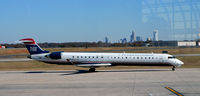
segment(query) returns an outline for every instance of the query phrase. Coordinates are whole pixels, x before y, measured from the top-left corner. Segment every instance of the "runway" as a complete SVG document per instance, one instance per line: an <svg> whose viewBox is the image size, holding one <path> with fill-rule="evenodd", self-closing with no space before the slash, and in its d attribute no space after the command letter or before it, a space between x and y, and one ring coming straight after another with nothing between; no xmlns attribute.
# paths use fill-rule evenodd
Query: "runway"
<svg viewBox="0 0 200 96"><path fill-rule="evenodd" d="M67 71L9 71L0 71L0 92L1 96L176 96L176 95L164 87L172 88L183 95L188 96L200 96L200 69L196 68L186 69L181 69L181 68L174 71L167 69L149 69L117 70L102 70L95 72L90 73L86 71L82 70L76 71L77 70Z"/></svg>
<svg viewBox="0 0 200 96"><path fill-rule="evenodd" d="M2 58L4 59L0 58L0 62L15 62L28 61L32 61L32 59L26 58Z"/></svg>

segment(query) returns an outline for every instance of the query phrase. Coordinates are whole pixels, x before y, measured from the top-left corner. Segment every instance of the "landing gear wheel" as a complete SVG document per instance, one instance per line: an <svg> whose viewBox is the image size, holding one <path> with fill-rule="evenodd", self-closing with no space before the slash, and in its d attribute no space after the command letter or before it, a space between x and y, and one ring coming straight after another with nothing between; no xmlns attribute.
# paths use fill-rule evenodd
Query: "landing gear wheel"
<svg viewBox="0 0 200 96"><path fill-rule="evenodd" d="M175 71L175 66L173 66L172 69L172 71Z"/></svg>
<svg viewBox="0 0 200 96"><path fill-rule="evenodd" d="M89 72L95 72L96 69L95 68L91 68L90 67Z"/></svg>

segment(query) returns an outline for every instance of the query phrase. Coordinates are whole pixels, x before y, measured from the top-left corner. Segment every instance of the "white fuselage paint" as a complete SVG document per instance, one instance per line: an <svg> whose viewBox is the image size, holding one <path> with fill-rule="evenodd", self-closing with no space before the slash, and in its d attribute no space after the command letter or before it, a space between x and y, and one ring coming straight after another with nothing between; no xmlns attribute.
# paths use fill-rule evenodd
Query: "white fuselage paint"
<svg viewBox="0 0 200 96"><path fill-rule="evenodd" d="M98 66L102 64L103 65L107 66L114 65L133 65L137 64L138 65L142 64L149 65L153 64L166 65L171 65L176 67L180 67L183 63L184 64L183 62L175 58L171 55L167 54L163 54L145 53L93 53L75 52L62 52L61 55L61 59L51 59L46 56L47 55L51 53L47 53L41 54L31 55L31 58L39 61L51 63L67 63L76 65L85 64L98 64Z"/></svg>

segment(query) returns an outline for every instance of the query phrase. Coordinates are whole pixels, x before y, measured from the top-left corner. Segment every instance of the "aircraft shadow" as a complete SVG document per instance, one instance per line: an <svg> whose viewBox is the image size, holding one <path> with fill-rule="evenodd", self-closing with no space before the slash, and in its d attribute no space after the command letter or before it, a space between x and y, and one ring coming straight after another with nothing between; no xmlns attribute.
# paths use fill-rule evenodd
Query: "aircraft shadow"
<svg viewBox="0 0 200 96"><path fill-rule="evenodd" d="M82 74L91 73L104 72L152 72L165 71L172 71L170 70L106 70L100 71L90 72L87 70L77 70L76 72L67 74L61 74L64 75L69 75Z"/></svg>
<svg viewBox="0 0 200 96"><path fill-rule="evenodd" d="M100 71L91 72L87 70L78 70L71 73L63 74L60 75L72 75L81 74L94 73L98 72Z"/></svg>
<svg viewBox="0 0 200 96"><path fill-rule="evenodd" d="M165 69L161 70L163 69L159 70L155 69L156 70L150 69L146 69L148 70L143 69L141 70L110 70L98 71L99 72L152 72L165 71L170 71L172 70Z"/></svg>
<svg viewBox="0 0 200 96"><path fill-rule="evenodd" d="M75 72L73 71L31 71L27 72L23 72L29 74L33 74L46 73L64 73Z"/></svg>
<svg viewBox="0 0 200 96"><path fill-rule="evenodd" d="M172 71L168 69L158 69L160 70L154 69L156 70L152 69L146 69L148 70L143 69L141 70L101 70L93 72L89 72L88 70L83 70L69 71L37 71L23 72L29 74L34 74L49 73L60 73L62 75L69 75L84 74L92 73L103 72L152 72L167 71ZM63 73L65 74L62 74Z"/></svg>

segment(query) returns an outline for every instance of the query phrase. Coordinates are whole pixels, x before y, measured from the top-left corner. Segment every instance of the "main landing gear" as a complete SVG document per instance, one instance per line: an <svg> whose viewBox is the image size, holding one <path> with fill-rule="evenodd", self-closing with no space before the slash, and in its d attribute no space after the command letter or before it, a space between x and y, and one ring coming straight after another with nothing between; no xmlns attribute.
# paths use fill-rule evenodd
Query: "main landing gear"
<svg viewBox="0 0 200 96"><path fill-rule="evenodd" d="M173 66L172 69L172 71L175 71L175 66Z"/></svg>
<svg viewBox="0 0 200 96"><path fill-rule="evenodd" d="M91 68L90 67L89 72L95 72L96 69L95 68Z"/></svg>

